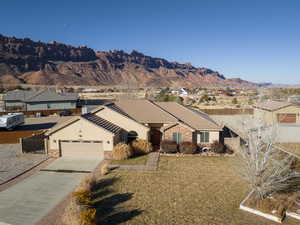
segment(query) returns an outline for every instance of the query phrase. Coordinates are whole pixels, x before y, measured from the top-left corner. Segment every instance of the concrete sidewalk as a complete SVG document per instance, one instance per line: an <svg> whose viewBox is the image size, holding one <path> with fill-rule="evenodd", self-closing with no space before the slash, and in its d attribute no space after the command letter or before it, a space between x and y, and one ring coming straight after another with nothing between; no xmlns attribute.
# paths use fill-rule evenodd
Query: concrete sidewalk
<svg viewBox="0 0 300 225"><path fill-rule="evenodd" d="M5 223L13 225L33 225L45 216L52 209L69 193L77 186L86 174L82 172L64 172L40 171L37 174L30 177L23 181L0 193L0 224ZM65 165L63 160L58 159L57 161L45 168L50 170L55 169L61 170L67 168L79 170L83 169L91 171L101 162L100 160L90 161L74 160L72 164L68 159L66 165ZM84 165L83 167L79 165Z"/></svg>

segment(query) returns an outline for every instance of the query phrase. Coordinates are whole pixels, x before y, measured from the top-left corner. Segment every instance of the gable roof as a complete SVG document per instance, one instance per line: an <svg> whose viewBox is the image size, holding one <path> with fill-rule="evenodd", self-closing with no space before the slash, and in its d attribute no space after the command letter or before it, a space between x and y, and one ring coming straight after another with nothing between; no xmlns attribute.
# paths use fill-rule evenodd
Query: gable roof
<svg viewBox="0 0 300 225"><path fill-rule="evenodd" d="M76 116L62 123L56 125L45 133L46 136L48 136L70 125L80 120L80 119L84 119L94 124L95 125L108 131L111 133L116 134L118 133L123 129L118 126L100 117L90 113L88 113L80 116Z"/></svg>
<svg viewBox="0 0 300 225"><path fill-rule="evenodd" d="M54 101L75 101L78 99L78 95L75 93L57 93L53 91L48 90L44 89L46 90L36 91L30 91L18 90L10 91L5 95L4 100L9 101L14 101L31 102L35 102Z"/></svg>
<svg viewBox="0 0 300 225"><path fill-rule="evenodd" d="M177 119L173 116L167 112L160 108L152 102L148 100L121 100L123 101L116 102L111 106L107 106L118 112L124 115L126 115L141 123L173 123L177 122Z"/></svg>
<svg viewBox="0 0 300 225"><path fill-rule="evenodd" d="M282 102L270 100L266 101L259 103L253 106L256 108L262 109L270 111L274 111L279 109L284 108L288 106L293 105L292 103L288 102Z"/></svg>
<svg viewBox="0 0 300 225"><path fill-rule="evenodd" d="M72 117L72 118L61 123L56 124L56 125L48 130L45 134L47 136L51 135L51 134L56 132L64 128L73 123L78 121L79 119L80 121L80 116L76 116Z"/></svg>
<svg viewBox="0 0 300 225"><path fill-rule="evenodd" d="M196 130L221 130L221 127L205 113L188 108L179 104L175 102L156 102L154 103L175 117L181 122L182 122L187 125Z"/></svg>
<svg viewBox="0 0 300 225"><path fill-rule="evenodd" d="M191 131L195 131L195 129L190 126L186 124L181 122L177 122L177 123L166 125L168 126L163 126L161 129L161 131L165 131L169 129L179 125L182 126L183 126L191 130Z"/></svg>
<svg viewBox="0 0 300 225"><path fill-rule="evenodd" d="M91 113L88 113L81 116L81 117L95 124L96 125L105 129L112 133L116 134L120 132L122 129L122 128L96 115Z"/></svg>

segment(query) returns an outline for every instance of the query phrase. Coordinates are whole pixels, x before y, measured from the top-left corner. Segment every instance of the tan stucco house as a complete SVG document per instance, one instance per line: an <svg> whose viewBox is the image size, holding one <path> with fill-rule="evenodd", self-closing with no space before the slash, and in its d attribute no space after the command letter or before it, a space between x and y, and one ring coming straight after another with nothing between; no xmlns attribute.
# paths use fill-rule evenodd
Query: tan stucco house
<svg viewBox="0 0 300 225"><path fill-rule="evenodd" d="M126 100L104 105L97 108L91 112L77 117L58 125L51 129L46 133L47 150L49 154L54 156L79 157L93 158L94 157L104 157L109 158L115 144L119 142L129 142L134 139L139 138L149 140L155 149L159 149L160 144L162 140L172 140L177 142L188 141L200 144L208 145L215 141L219 141L222 128L207 115L201 112L195 111L179 104L174 102L155 102L147 100Z"/></svg>
<svg viewBox="0 0 300 225"><path fill-rule="evenodd" d="M266 124L283 123L300 123L300 105L298 105L288 102L284 102L268 100L264 102L254 105L254 117L262 119Z"/></svg>

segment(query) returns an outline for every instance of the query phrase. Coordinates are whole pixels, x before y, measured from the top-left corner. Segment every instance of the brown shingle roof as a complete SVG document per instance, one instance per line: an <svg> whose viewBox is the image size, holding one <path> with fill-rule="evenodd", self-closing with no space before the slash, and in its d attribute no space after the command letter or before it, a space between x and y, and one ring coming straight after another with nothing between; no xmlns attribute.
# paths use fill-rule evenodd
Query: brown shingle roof
<svg viewBox="0 0 300 225"><path fill-rule="evenodd" d="M174 116L175 117L180 121L195 129L196 130L221 130L221 127L213 120L206 114L202 112L190 109L175 102L156 102L157 105Z"/></svg>
<svg viewBox="0 0 300 225"><path fill-rule="evenodd" d="M132 118L141 123L173 123L177 122L177 119L156 105L152 102L148 100L123 100L121 101L115 103L115 104L117 108L128 115Z"/></svg>
<svg viewBox="0 0 300 225"><path fill-rule="evenodd" d="M279 109L292 105L292 103L287 102L283 102L268 100L269 101L262 102L255 105L253 106L256 108L258 108L270 111L278 110Z"/></svg>

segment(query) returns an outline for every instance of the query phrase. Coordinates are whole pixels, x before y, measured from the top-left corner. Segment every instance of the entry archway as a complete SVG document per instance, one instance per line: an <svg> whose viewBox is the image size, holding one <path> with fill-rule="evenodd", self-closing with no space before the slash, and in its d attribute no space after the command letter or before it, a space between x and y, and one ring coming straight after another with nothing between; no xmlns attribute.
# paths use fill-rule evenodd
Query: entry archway
<svg viewBox="0 0 300 225"><path fill-rule="evenodd" d="M128 131L127 142L130 143L135 140L138 139L138 133L135 131L130 131L129 133Z"/></svg>

